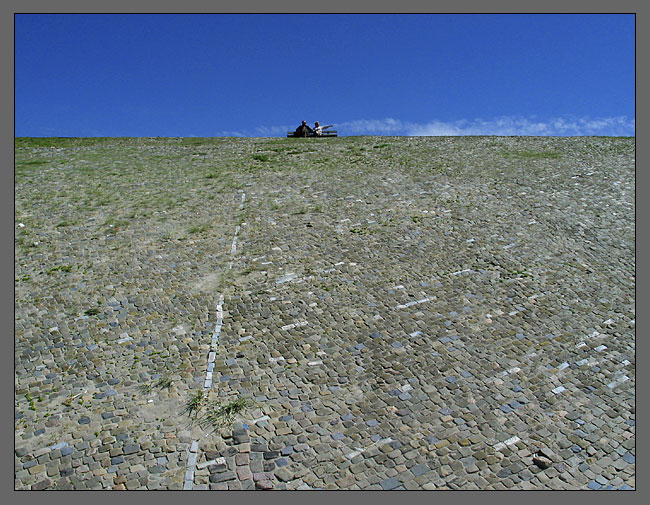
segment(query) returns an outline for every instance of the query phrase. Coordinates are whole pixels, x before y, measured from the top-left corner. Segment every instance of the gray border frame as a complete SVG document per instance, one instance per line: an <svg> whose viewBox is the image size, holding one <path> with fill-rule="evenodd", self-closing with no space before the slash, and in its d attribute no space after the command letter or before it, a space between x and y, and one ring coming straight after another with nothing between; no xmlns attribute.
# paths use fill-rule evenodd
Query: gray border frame
<svg viewBox="0 0 650 505"><path fill-rule="evenodd" d="M474 13L636 13L637 65L637 89L648 89L640 83L647 81L643 53L647 36L641 27L643 7L639 0L614 2L602 0L584 1L564 0L524 3L511 0L497 0L489 3L479 0L469 0L436 4L422 0L403 0L399 3L382 0L372 1L329 0L326 4L302 0L283 0L271 3L260 0L240 0L226 3L203 0L187 0L182 3L164 0L158 2L117 0L107 3L67 0L56 2L41 0L20 1L10 0L3 4L3 59L11 79L4 79L6 112L2 137L8 144L3 151L6 163L2 176L2 215L7 217L2 231L13 238L13 189L14 83L13 79L14 19L15 13L227 13ZM398 496L409 500L440 500L463 503L475 499L493 502L530 500L547 502L556 498L581 501L600 502L639 500L647 493L645 481L640 478L639 469L644 470L646 461L644 451L637 460L637 491L612 494L556 491L554 496L548 491L531 492L522 496L520 491L457 491L442 495L415 491ZM393 492L318 492L314 491L266 494L260 497L260 492L223 492L214 496L198 493L180 495L175 491L145 493L129 492L118 495L118 500L175 503L179 500L202 501L211 499L253 502L259 500L277 502L305 500L323 502L344 497L357 501L392 501L399 497ZM114 501L116 497L108 492L74 491L49 492L14 492L10 476L13 458L12 407L3 418L3 441L7 441L1 461L9 468L3 468L2 476L7 482L2 487L11 503L50 500L64 502L81 500ZM4 240L2 248L2 320L9 321L13 315L9 299L13 292L13 280L10 276L13 264L13 253L10 240ZM13 384L12 344L7 335L3 340L5 384ZM648 174L642 169L636 171L637 195L647 186ZM647 204L640 197L637 201L636 226L644 222L638 216L646 216ZM647 300L647 293L638 273L641 269L637 271L637 296L643 301ZM646 237L642 233L636 237L636 259L640 257L638 250L645 250ZM643 354L646 348L643 338L637 338L636 355ZM644 95L637 93L637 110L641 110L646 101ZM646 405L642 403L640 420L646 422ZM645 436L636 438L637 446L646 447ZM640 366L641 378L636 384L644 384L645 370ZM641 317L641 332L646 320ZM9 402L13 393L6 391Z"/></svg>

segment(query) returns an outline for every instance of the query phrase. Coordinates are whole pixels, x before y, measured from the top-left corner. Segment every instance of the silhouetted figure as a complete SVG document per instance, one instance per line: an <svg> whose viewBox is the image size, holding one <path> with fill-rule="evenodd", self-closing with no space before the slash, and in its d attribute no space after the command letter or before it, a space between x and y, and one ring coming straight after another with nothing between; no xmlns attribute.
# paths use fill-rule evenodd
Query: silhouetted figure
<svg viewBox="0 0 650 505"><path fill-rule="evenodd" d="M313 130L307 125L306 121L303 120L301 125L296 129L296 135L302 137L307 137Z"/></svg>

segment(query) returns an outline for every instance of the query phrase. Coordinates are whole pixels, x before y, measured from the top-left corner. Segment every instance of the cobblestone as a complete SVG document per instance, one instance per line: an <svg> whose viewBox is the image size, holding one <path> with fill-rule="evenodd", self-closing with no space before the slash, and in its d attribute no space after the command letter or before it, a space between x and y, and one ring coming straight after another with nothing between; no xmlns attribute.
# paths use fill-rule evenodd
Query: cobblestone
<svg viewBox="0 0 650 505"><path fill-rule="evenodd" d="M15 489L22 489L384 489L630 489L635 487L634 140L612 138L470 137L395 138L343 137L326 141L282 139L59 139L45 147L17 141L15 189ZM247 397L257 405L239 414L233 426L210 430L190 421L184 410L192 393L204 391L206 405ZM545 469L532 462L539 450L548 461ZM264 164L252 156L262 151L273 161Z"/></svg>

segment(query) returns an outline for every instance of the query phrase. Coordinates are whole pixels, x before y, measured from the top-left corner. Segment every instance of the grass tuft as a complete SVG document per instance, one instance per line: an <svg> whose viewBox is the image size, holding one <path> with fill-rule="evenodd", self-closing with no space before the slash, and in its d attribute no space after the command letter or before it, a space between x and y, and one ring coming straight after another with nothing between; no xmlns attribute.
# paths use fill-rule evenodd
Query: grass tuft
<svg viewBox="0 0 650 505"><path fill-rule="evenodd" d="M196 234L203 233L207 232L210 228L210 224L199 224L201 225L196 225L189 228L188 232L191 234Z"/></svg>
<svg viewBox="0 0 650 505"><path fill-rule="evenodd" d="M167 389L169 390L173 384L173 382L170 377L164 376L166 377L162 377L153 385L156 387L160 389Z"/></svg>
<svg viewBox="0 0 650 505"><path fill-rule="evenodd" d="M505 157L515 157L521 159L556 159L561 157L563 155L561 153L553 151L541 151L543 152L522 150L521 151L511 152L507 152L503 153Z"/></svg>
<svg viewBox="0 0 650 505"><path fill-rule="evenodd" d="M243 413L257 404L253 401L246 398L239 398L228 403L222 404L217 403L208 407L208 411L198 419L199 426L204 429L211 428L215 431L220 428L231 426L238 415Z"/></svg>
<svg viewBox="0 0 650 505"><path fill-rule="evenodd" d="M152 388L153 387L149 384L142 384L139 388L140 392L144 394L147 394L151 392Z"/></svg>
<svg viewBox="0 0 650 505"><path fill-rule="evenodd" d="M200 410L204 407L205 395L203 391L198 391L190 396L183 411L184 414L188 414L191 418L196 419Z"/></svg>

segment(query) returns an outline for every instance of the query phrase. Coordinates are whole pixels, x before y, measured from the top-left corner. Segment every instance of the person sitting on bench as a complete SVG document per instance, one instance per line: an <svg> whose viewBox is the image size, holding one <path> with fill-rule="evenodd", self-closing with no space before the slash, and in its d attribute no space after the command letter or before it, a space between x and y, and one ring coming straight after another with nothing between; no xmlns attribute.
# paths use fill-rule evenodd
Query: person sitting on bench
<svg viewBox="0 0 650 505"><path fill-rule="evenodd" d="M303 120L301 125L297 128L295 132L297 136L306 137L313 131L307 124L306 121Z"/></svg>
<svg viewBox="0 0 650 505"><path fill-rule="evenodd" d="M324 129L330 128L332 125L321 126L319 122L317 120L315 123L315 127L313 130L314 134L317 136L321 136Z"/></svg>

